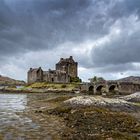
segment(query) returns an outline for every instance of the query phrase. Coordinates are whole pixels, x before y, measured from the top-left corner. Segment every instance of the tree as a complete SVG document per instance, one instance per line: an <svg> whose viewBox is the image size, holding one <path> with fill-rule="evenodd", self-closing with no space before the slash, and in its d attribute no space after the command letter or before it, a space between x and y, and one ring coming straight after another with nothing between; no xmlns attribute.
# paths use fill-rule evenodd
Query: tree
<svg viewBox="0 0 140 140"><path fill-rule="evenodd" d="M104 81L106 80L102 77L100 77L94 76L94 77L89 79L91 83L103 81Z"/></svg>

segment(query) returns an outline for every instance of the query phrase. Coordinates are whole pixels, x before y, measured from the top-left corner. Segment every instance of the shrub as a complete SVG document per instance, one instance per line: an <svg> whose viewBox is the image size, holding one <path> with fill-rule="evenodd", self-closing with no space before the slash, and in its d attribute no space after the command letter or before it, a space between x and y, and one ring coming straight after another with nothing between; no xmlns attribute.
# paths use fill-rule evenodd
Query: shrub
<svg viewBox="0 0 140 140"><path fill-rule="evenodd" d="M70 82L82 82L82 81L79 77L75 77L74 79L74 77L70 77Z"/></svg>
<svg viewBox="0 0 140 140"><path fill-rule="evenodd" d="M66 88L66 84L64 84L60 87L62 88Z"/></svg>

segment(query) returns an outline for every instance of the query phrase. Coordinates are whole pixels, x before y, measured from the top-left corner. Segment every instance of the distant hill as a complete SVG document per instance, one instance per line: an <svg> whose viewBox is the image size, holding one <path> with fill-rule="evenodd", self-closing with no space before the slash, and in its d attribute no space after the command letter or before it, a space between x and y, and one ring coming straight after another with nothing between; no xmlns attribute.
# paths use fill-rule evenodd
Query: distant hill
<svg viewBox="0 0 140 140"><path fill-rule="evenodd" d="M116 81L123 82L136 82L140 83L140 77L136 76L131 76L124 78L123 78Z"/></svg>
<svg viewBox="0 0 140 140"><path fill-rule="evenodd" d="M26 83L23 81L17 80L7 77L0 75L0 85L24 85Z"/></svg>

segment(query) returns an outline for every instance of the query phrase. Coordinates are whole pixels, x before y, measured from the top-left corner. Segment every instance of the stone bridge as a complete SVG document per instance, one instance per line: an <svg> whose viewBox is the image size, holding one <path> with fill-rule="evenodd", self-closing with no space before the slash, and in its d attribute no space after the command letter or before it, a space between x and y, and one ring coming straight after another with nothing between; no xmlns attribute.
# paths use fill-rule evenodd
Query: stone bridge
<svg viewBox="0 0 140 140"><path fill-rule="evenodd" d="M111 81L99 81L101 82L87 83L83 83L81 86L81 91L87 91L91 94L95 94L99 95L97 94L108 93L115 93L126 94L130 94L135 92L140 91L140 83L136 82L127 82Z"/></svg>

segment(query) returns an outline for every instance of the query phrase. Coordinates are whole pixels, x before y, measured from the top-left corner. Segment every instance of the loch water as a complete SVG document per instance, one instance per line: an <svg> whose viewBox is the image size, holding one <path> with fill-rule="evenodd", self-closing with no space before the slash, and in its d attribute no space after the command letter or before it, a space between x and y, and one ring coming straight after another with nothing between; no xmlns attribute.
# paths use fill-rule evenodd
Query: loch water
<svg viewBox="0 0 140 140"><path fill-rule="evenodd" d="M38 124L33 123L31 118L26 117L21 115L17 115L24 111L27 107L27 94L0 94L0 140L22 140L26 139L26 135L25 135L27 131L36 130L40 127L38 126L36 125Z"/></svg>

